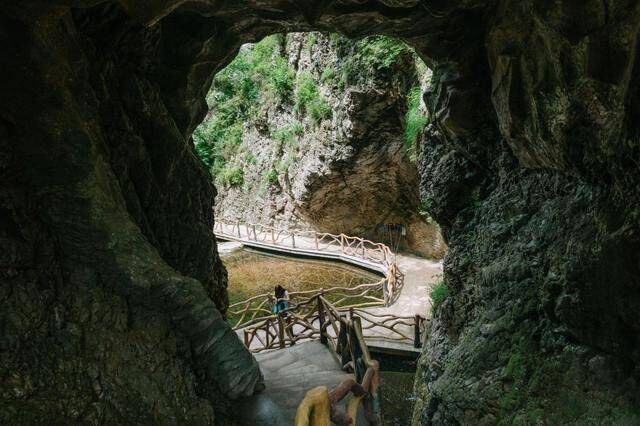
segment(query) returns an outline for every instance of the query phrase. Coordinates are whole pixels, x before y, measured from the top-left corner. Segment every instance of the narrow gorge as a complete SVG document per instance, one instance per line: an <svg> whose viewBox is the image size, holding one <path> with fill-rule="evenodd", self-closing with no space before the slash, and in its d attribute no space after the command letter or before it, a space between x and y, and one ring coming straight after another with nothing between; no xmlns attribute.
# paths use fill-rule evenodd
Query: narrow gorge
<svg viewBox="0 0 640 426"><path fill-rule="evenodd" d="M419 139L428 118L421 95L429 86L431 73L413 50L400 41L381 36L371 37L355 42L337 34L309 33L270 36L256 45L243 45L237 58L216 76L207 98L210 109L204 121L194 132L195 148L211 172L218 191L215 215L228 220L271 225L281 228L310 229L337 234L360 235L376 241L386 241L401 249L432 258L442 258L446 249L437 224L421 209L418 182Z"/></svg>
<svg viewBox="0 0 640 426"><path fill-rule="evenodd" d="M640 82L639 58L640 2L633 0L536 0L432 0L220 1L216 0L31 0L0 3L0 344L0 424L236 424L244 399L268 390L259 364L227 323L227 275L212 233L218 216L335 232L351 232L375 237L380 225L401 224L407 228L407 250L421 253L446 246L443 282L446 292L429 324L415 379L413 425L574 424L634 425L640 423ZM219 96L251 87L224 87L226 67L253 50L241 47L264 40L274 60L269 73L285 69L290 78L269 80L290 89L290 95L247 111ZM381 68L369 62L352 70L355 80L343 79L341 65L358 59L358 42L388 38L408 44ZM229 150L207 152L206 140L221 106L231 107L236 117L227 124ZM404 145L407 113L417 105L429 119L413 147ZM436 222L443 238L433 237Z"/></svg>

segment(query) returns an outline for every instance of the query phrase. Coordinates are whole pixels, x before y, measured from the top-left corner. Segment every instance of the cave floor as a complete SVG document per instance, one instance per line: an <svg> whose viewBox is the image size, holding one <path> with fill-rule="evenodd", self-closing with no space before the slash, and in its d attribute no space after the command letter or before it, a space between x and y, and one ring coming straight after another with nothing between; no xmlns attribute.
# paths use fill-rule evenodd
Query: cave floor
<svg viewBox="0 0 640 426"><path fill-rule="evenodd" d="M308 390L318 386L326 386L330 391L344 380L354 376L341 370L337 361L326 346L317 341L311 341L298 344L288 348L259 353L255 355L264 376L266 388L262 393L246 399L241 402L240 415L240 424L261 426L272 425L289 425L293 424L297 407Z"/></svg>

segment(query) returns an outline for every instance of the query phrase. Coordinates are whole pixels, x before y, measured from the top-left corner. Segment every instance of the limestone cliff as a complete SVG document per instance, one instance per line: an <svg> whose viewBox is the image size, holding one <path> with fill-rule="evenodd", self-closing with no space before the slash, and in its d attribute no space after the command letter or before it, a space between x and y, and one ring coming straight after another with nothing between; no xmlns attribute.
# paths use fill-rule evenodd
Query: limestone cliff
<svg viewBox="0 0 640 426"><path fill-rule="evenodd" d="M215 78L209 96L210 112L195 133L196 147L211 168L219 191L215 211L218 217L271 225L283 228L313 229L324 232L358 235L391 244L427 257L441 258L446 248L436 223L421 214L415 146L415 140L426 118L426 110L421 102L420 89L428 86L430 73L422 61L403 43L384 37L352 41L336 34L310 33L291 33L284 36L272 36L255 46L244 46L237 60ZM237 95L247 96L247 85L258 93L248 106L239 106ZM227 119L229 104L247 110L246 114ZM267 67L267 71L241 79L236 76L259 67ZM404 235L388 224L404 225ZM420 123L414 124L411 120L420 114ZM259 79L269 79L271 84L260 84ZM236 87L235 93L227 93L230 86Z"/></svg>

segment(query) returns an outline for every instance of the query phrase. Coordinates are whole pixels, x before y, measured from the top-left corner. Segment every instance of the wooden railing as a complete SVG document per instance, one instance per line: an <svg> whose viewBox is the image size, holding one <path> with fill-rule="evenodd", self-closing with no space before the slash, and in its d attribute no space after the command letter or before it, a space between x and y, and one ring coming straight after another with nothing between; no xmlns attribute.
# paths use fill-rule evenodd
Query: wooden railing
<svg viewBox="0 0 640 426"><path fill-rule="evenodd" d="M363 337L370 341L387 341L412 344L415 349L421 347L424 334L425 319L420 316L398 316L390 314L374 314L362 308L339 308L332 303L322 294L318 294L303 303L289 309L284 314L272 314L261 318L252 324L242 328L243 339L245 346L253 352L283 348L305 340L319 339L338 353L340 348L338 341L340 334L340 323L344 318L351 319L357 318L361 325Z"/></svg>
<svg viewBox="0 0 640 426"><path fill-rule="evenodd" d="M394 253L385 245L361 238L310 231L284 230L264 225L225 221L224 219L218 219L214 227L215 234L220 237L243 241L249 241L266 246L285 248L301 251L321 253L375 267L384 274L384 279L350 288L341 286L324 289L295 292L290 292L292 310L303 310L307 302L316 296L322 295L330 299L333 305L341 309L387 306L395 301L399 295L405 278L396 266ZM228 315L232 327L237 330L259 323L268 329L269 324L274 325L271 309L275 302L274 296L268 292L233 304L228 307Z"/></svg>
<svg viewBox="0 0 640 426"><path fill-rule="evenodd" d="M337 254L387 268L395 263L395 255L386 245L358 237L348 236L344 234L334 234L300 230L286 230L260 224L246 223L238 221L233 222L223 219L217 219L214 226L214 234L233 239L251 241L267 245L310 250L330 254Z"/></svg>
<svg viewBox="0 0 640 426"><path fill-rule="evenodd" d="M326 344L338 355L342 362L343 369L353 371L355 378L347 379L330 391L324 386L314 388L307 392L297 409L295 420L295 426L314 426L327 425L331 422L338 425L355 425L358 413L362 408L365 419L372 425L379 425L381 421L379 384L380 380L380 369L379 364L376 360L372 359L365 341L359 317L347 318L334 309L328 301L320 297L321 308L319 312L326 312L326 316L321 315L322 331L327 324L334 328L335 334L331 339L327 333L321 341ZM348 400L346 412L340 409L338 405L349 393L352 397Z"/></svg>

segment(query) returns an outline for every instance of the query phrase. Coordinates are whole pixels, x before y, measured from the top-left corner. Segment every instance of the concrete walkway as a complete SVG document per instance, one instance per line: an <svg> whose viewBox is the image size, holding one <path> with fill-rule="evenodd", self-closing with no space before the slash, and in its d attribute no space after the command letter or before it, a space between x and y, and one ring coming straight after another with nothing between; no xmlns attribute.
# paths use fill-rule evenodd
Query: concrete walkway
<svg viewBox="0 0 640 426"><path fill-rule="evenodd" d="M281 426L293 424L297 408L308 390L318 386L326 386L330 390L354 375L343 372L328 348L316 340L297 344L288 348L259 353L255 355L265 379L266 390L262 393L241 401L239 411L241 418L240 425L272 426Z"/></svg>

